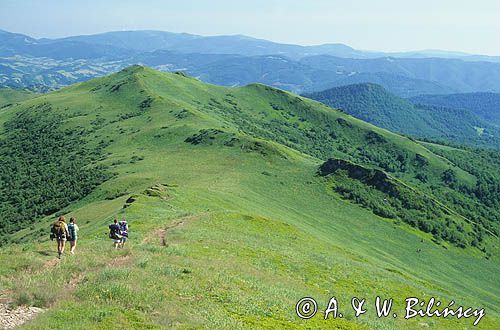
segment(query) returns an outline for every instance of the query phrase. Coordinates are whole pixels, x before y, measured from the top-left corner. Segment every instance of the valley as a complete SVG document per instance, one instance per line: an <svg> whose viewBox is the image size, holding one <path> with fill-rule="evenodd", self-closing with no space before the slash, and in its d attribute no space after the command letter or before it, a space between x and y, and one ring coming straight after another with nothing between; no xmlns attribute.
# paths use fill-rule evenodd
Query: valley
<svg viewBox="0 0 500 330"><path fill-rule="evenodd" d="M121 31L52 39L43 38L37 39L26 35L0 30L0 86L43 92L57 89L72 84L116 72L130 65L138 64L169 72L183 71L208 83L230 86L242 86L252 83L262 83L299 94L316 92L335 87L361 83L377 83L397 96L408 98L426 94L443 94L485 92L500 93L500 62L498 57L479 56L441 52L424 52L392 53L360 51L341 44L327 44L315 46L304 46L278 43L239 35L231 36L204 36L158 31Z"/></svg>

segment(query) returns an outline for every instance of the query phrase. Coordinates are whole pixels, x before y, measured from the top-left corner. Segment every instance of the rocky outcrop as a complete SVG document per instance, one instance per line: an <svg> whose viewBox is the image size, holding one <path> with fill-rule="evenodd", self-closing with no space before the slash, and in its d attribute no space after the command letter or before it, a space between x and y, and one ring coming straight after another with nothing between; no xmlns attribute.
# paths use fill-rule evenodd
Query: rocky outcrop
<svg viewBox="0 0 500 330"><path fill-rule="evenodd" d="M41 313L45 310L35 307L30 307L20 306L16 308L11 308L6 304L0 303L0 329L12 329L21 325L37 316L37 314Z"/></svg>
<svg viewBox="0 0 500 330"><path fill-rule="evenodd" d="M396 184L392 178L388 174L381 170L368 168L356 164L345 160L333 158L329 159L321 165L318 171L319 175L326 176L335 173L340 170L344 170L350 178L358 180L368 185L375 187L376 189L393 196L397 195Z"/></svg>

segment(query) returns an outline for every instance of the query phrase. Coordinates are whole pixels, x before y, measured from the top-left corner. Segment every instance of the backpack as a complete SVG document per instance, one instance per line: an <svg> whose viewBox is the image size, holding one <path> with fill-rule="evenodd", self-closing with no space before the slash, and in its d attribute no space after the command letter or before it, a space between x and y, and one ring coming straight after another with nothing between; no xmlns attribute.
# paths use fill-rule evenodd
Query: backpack
<svg viewBox="0 0 500 330"><path fill-rule="evenodd" d="M110 229L109 238L117 240L122 238L120 234L120 227L117 225L110 225L109 227Z"/></svg>
<svg viewBox="0 0 500 330"><path fill-rule="evenodd" d="M128 226L127 222L123 221L122 220L119 224L120 230L120 234L123 236L128 237Z"/></svg>
<svg viewBox="0 0 500 330"><path fill-rule="evenodd" d="M54 236L58 238L64 237L66 235L65 228L65 223L61 221L56 221L52 226L51 231Z"/></svg>
<svg viewBox="0 0 500 330"><path fill-rule="evenodd" d="M69 223L71 224L68 224L68 231L69 237L67 238L71 241L75 240L76 236L76 229L74 224L73 223Z"/></svg>

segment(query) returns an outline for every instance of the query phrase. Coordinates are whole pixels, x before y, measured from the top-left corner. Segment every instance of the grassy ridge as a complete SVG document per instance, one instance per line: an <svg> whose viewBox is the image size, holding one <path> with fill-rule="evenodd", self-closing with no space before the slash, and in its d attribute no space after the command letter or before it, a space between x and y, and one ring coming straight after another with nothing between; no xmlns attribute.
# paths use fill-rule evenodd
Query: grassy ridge
<svg viewBox="0 0 500 330"><path fill-rule="evenodd" d="M375 139L374 150L382 150L386 142L401 153L425 155L430 180L437 184L443 171L452 166L462 184L474 185L476 177L410 140L374 127L311 101L259 85L233 89L207 85L192 78L133 67L118 74L75 85L42 97L55 111L72 115L64 128L85 127L87 146L96 148L104 140L106 157L100 163L111 167L116 176L102 184L89 195L61 211L76 216L81 227L80 256L53 264L53 242L31 233L46 229L52 218L47 218L14 234L11 239L21 242L1 249L0 286L17 302L51 307L26 328L64 328L76 322L80 328L132 328L140 326L154 328L201 326L209 328L317 327L326 325L319 317L305 323L294 316L295 301L308 294L323 302L333 294L348 306L350 296L357 295L372 299L378 294L396 298L398 311L402 313L402 300L410 294L424 298L432 296L488 309L480 328L495 328L499 311L498 288L494 276L499 270L497 254L486 260L483 252L474 248L458 248L444 241L439 245L432 242L432 235L378 216L341 198L316 172L323 162L319 155L331 153L369 165L383 164L372 155L362 156L358 146ZM333 323L338 327L413 328L422 322L434 327L455 329L469 321L411 320L378 320L372 311L366 318L354 320L352 315ZM112 251L105 229L114 216L125 216L130 222L132 235L129 247L122 251ZM313 127L325 127L328 123L343 141L328 147L331 140L321 142L310 132ZM391 172L402 180L412 181L414 173L400 168ZM3 123L14 116L16 109L10 109L0 117ZM123 208L125 202L132 194L138 200ZM40 100L30 100L22 106L34 106ZM155 184L162 184L154 191L143 192ZM417 168L408 161L409 170Z"/></svg>
<svg viewBox="0 0 500 330"><path fill-rule="evenodd" d="M6 88L0 88L0 109L4 108L13 104L17 102L19 102L33 98L37 96L38 94L30 91Z"/></svg>
<svg viewBox="0 0 500 330"><path fill-rule="evenodd" d="M126 209L121 208L126 197L111 201L95 203L73 212L81 222L82 233L87 239L81 241L79 260L68 258L56 266L46 266L54 257L42 255L54 248L51 242L42 243L22 253L27 259L15 262L10 255L24 248L20 245L5 250L1 258L14 268L9 273L26 274L10 282L16 294L28 296L35 303L56 303L53 308L34 322L31 328L42 328L49 325L62 328L77 320L82 327L93 327L96 321L104 328L144 326L163 327L203 326L212 328L325 326L321 319L301 323L295 318L293 306L301 296L312 295L322 302L335 295L346 304L352 294L369 297L379 294L400 298L410 295L454 299L456 292L470 297L459 302L486 305L491 314L480 327L493 327L496 302L494 281L475 274L476 266L487 270L492 264L452 247L445 251L424 238L424 242L408 227L395 227L363 210L354 207L326 193L322 183L300 183L314 167L306 164L300 172L295 166L286 167L286 162L272 161L281 171L278 176L258 175L251 188L244 182L234 183L238 178L227 152L216 152L212 146L194 154L202 158L209 153L228 160L226 165L204 165L204 173L226 171L226 182L220 182L216 176L208 175L203 183L196 184L180 173L169 176L170 182L183 182L178 187L168 188L161 195L167 199L142 195ZM129 250L112 252L104 229L115 215L129 219L133 233ZM418 322L389 321L368 317L361 322L370 327L413 328ZM271 167L262 164L258 153L247 153L238 158L244 161L243 170L255 170L259 165L272 171ZM185 169L192 170L189 160L173 153L170 160ZM463 323L426 320L430 326L454 328ZM343 321L333 323L348 328L356 328L352 315ZM53 284L54 279L72 288L66 291ZM166 247L162 244L161 229L165 230ZM362 236L357 235L363 228L371 228ZM423 247L424 253L416 254L415 247ZM35 276L30 269L44 269ZM306 202L297 196L310 195ZM402 305L399 301L397 311L402 312ZM74 277L79 283L71 287ZM194 212L183 211L194 207Z"/></svg>

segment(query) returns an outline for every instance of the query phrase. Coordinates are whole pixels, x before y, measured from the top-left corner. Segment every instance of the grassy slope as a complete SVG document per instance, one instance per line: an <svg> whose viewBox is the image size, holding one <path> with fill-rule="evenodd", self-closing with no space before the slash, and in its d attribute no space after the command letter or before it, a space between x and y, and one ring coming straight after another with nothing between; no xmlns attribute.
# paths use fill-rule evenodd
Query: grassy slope
<svg viewBox="0 0 500 330"><path fill-rule="evenodd" d="M19 90L7 88L0 88L0 108L2 108L10 104L23 101L26 100L36 97L38 94L29 91L23 90Z"/></svg>
<svg viewBox="0 0 500 330"><path fill-rule="evenodd" d="M473 249L462 250L445 244L446 249L431 242L430 237L404 225L397 226L339 198L315 174L320 161L273 143L264 143L263 149L253 149L255 140L236 132L234 124L216 114L201 110L196 104L212 97L221 100L229 90L203 84L193 79L134 68L135 73L126 72L70 87L42 97L62 111L81 112L87 115L73 118L66 125L87 125L99 115L107 121L91 140L112 139L107 163L113 163L118 176L103 185L86 199L67 209L77 217L82 231L78 258L68 257L54 264L53 244L43 237L34 244L19 244L4 248L0 255L1 286L8 289L17 301L53 307L27 328L65 328L71 323L83 328L138 327L204 326L210 328L327 326L333 324L339 327L411 328L421 323L453 329L472 322L430 319L410 321L375 319L374 313L355 321L349 311L345 320L324 321L319 318L304 322L294 316L294 303L303 296L313 296L323 303L333 294L347 307L352 294L373 300L376 295L396 298L398 312L403 313L402 299L407 296L454 298L465 304L486 307L488 315L479 325L493 329L498 321L499 294L495 276L499 271L498 260L485 260ZM133 235L128 248L122 251L111 251L105 228L115 215L126 216L130 223ZM203 128L213 127L234 131L242 142L235 147L224 146L218 139L195 146L183 141ZM260 85L230 90L259 110L268 104ZM129 195L139 193L156 183L175 184L162 193L164 199L140 194L138 200L125 209L121 208ZM146 92L156 99L144 115L109 123L143 100ZM134 79L113 94L108 89L123 77ZM165 232L166 246L161 245L158 230L183 222ZM430 157L436 168L442 167L440 158ZM399 143L417 148L411 141L402 138ZM16 110L10 110L0 116L2 122ZM47 219L34 228L47 227L51 220ZM20 231L17 238L27 237L27 231ZM140 161L130 162L133 156L144 157ZM381 130L381 135L394 136ZM431 154L422 148L422 154ZM88 92L100 86L100 90ZM366 125L346 117L350 121Z"/></svg>

